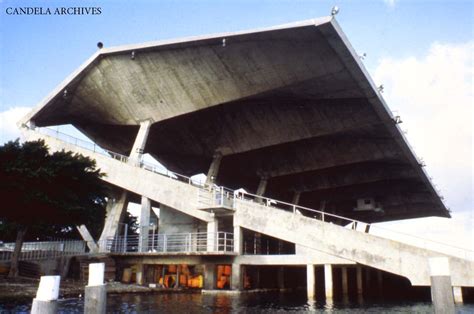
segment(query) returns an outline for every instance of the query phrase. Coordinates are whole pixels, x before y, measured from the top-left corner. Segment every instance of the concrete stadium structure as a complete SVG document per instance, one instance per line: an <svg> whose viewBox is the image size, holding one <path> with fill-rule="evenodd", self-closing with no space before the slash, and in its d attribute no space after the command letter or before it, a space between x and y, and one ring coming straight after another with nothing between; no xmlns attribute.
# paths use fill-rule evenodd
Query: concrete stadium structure
<svg viewBox="0 0 474 314"><path fill-rule="evenodd" d="M413 286L430 286L429 258L448 257L452 284L457 288L474 286L474 263L470 260L448 255L375 236L369 233L371 223L429 216L451 217L397 124L399 119L393 116L341 29L333 18L328 17L260 30L100 49L20 122L27 139L44 139L53 151L66 149L94 158L106 176L104 180L114 187L117 195L109 200L105 226L99 241L88 238L87 230L81 229L92 250L108 252L125 267L134 266L138 283L151 283L170 275L168 265L187 265L172 273L179 286L181 276L190 276L187 266L194 265L204 281L204 289L227 288L237 290L290 286L291 277L304 275L309 297L313 297L322 283L326 298L332 298L337 286L343 295L348 295L352 285L359 296L391 274L407 278ZM140 236L132 241L119 228L129 201L141 203ZM72 124L95 143L89 144L40 127ZM166 172L143 161L143 154L149 154L166 167ZM198 182L191 177L201 173L207 174L206 182ZM227 266L232 269L224 273L215 266ZM161 273L149 276L147 268ZM152 207L160 209L156 217Z"/></svg>

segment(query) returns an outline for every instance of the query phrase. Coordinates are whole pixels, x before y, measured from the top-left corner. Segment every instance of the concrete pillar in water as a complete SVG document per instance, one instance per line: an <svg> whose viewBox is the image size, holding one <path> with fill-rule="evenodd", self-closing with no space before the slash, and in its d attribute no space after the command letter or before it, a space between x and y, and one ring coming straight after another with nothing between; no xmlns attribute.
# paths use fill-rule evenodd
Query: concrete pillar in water
<svg viewBox="0 0 474 314"><path fill-rule="evenodd" d="M454 302L457 303L463 303L462 287L454 286L453 285L453 290Z"/></svg>
<svg viewBox="0 0 474 314"><path fill-rule="evenodd" d="M347 267L343 267L341 268L342 280L342 295L344 300L347 301L348 295L348 276Z"/></svg>
<svg viewBox="0 0 474 314"><path fill-rule="evenodd" d="M140 127L136 137L132 148L129 157L129 164L138 165L140 164L148 136L150 128L152 124L152 120L145 120L140 123Z"/></svg>
<svg viewBox="0 0 474 314"><path fill-rule="evenodd" d="M325 291L326 299L328 300L332 300L333 298L333 282L332 269L332 265L330 264L326 264L324 265L325 283Z"/></svg>
<svg viewBox="0 0 474 314"><path fill-rule="evenodd" d="M208 171L205 184L209 186L210 185L214 184L218 174L220 165L223 155L219 152L215 152L210 166Z"/></svg>
<svg viewBox="0 0 474 314"><path fill-rule="evenodd" d="M308 300L314 300L315 298L315 268L313 264L308 264L307 267L307 294Z"/></svg>
<svg viewBox="0 0 474 314"><path fill-rule="evenodd" d="M258 196L263 196L266 190L267 185L268 181L268 177L264 176L262 176L259 183L256 194ZM256 200L258 204L263 204L264 202L263 198L257 198Z"/></svg>
<svg viewBox="0 0 474 314"><path fill-rule="evenodd" d="M101 314L106 313L106 300L107 296L106 289L104 282L105 263L93 263L89 265L89 273L88 284L85 288L84 309L84 313L89 314Z"/></svg>
<svg viewBox="0 0 474 314"><path fill-rule="evenodd" d="M454 313L455 310L454 305L453 291L451 283L451 279L449 265L449 259L446 257L435 257L433 258L429 258L430 275L431 289L431 295L435 313Z"/></svg>
<svg viewBox="0 0 474 314"><path fill-rule="evenodd" d="M214 218L214 220L210 222L207 223L207 251L209 252L213 252L218 250L217 244L218 236L217 231L218 233L218 222L216 218Z"/></svg>
<svg viewBox="0 0 474 314"><path fill-rule="evenodd" d="M356 276L357 290L357 294L358 298L361 298L363 295L363 288L362 271L362 267L360 266L356 266Z"/></svg>
<svg viewBox="0 0 474 314"><path fill-rule="evenodd" d="M147 252L149 247L149 236L150 220L151 204L150 200L146 197L142 196L141 199L141 210L140 223L139 248L139 252Z"/></svg>
<svg viewBox="0 0 474 314"><path fill-rule="evenodd" d="M239 264L234 264L236 263L232 264L232 270L231 285L231 289L234 290L241 290L243 289L243 285L242 266Z"/></svg>
<svg viewBox="0 0 474 314"><path fill-rule="evenodd" d="M55 314L57 311L57 301L59 293L60 280L60 276L42 276L39 285L36 296L33 300L31 312L33 314Z"/></svg>
<svg viewBox="0 0 474 314"><path fill-rule="evenodd" d="M204 289L208 290L212 290L215 289L216 285L216 268L214 264L207 264L205 265L204 266Z"/></svg>
<svg viewBox="0 0 474 314"><path fill-rule="evenodd" d="M285 289L285 268L282 266L280 266L277 271L278 271L277 277L277 281L278 287L281 291L281 289Z"/></svg>

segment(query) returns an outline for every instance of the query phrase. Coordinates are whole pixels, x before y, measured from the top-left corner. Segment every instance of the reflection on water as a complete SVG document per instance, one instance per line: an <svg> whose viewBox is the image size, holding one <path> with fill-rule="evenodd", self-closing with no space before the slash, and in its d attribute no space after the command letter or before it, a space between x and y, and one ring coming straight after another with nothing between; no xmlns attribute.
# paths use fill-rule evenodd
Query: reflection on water
<svg viewBox="0 0 474 314"><path fill-rule="evenodd" d="M360 302L361 300L352 303L348 301L344 302L331 302L307 301L306 297L304 292L284 293L273 293L245 294L240 295L228 294L202 294L198 293L192 294L125 294L108 296L107 305L107 313L289 313L372 313L433 313L432 303L419 302L403 303ZM59 304L60 313L83 313L83 299L74 298L61 300ZM0 304L0 313L10 312L15 313L28 313L31 301L13 303ZM474 304L465 304L456 308L458 313L474 313Z"/></svg>

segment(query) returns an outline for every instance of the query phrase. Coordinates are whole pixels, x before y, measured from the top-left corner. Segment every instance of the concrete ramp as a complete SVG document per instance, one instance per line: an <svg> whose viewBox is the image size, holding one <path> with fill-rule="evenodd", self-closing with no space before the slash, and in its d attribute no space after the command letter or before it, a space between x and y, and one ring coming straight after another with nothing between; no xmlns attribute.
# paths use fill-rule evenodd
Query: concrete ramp
<svg viewBox="0 0 474 314"><path fill-rule="evenodd" d="M244 228L258 232L316 250L328 254L409 278L411 285L430 286L430 278L428 258L433 257L446 256L445 254L439 253L391 240L310 218L279 209L262 205L246 200L236 199L234 203L235 210L234 223ZM455 257L449 256L452 281L453 286L474 286L474 262Z"/></svg>
<svg viewBox="0 0 474 314"><path fill-rule="evenodd" d="M64 150L78 153L96 160L97 166L106 174L103 178L104 181L134 193L141 195L191 216L204 221L214 221L210 214L199 209L199 188L187 183L162 175L155 173L125 162L112 158L102 151L95 152L85 148L80 147L75 143L69 143L51 136L32 131L25 130L24 135L27 140L33 140L44 139L51 152Z"/></svg>

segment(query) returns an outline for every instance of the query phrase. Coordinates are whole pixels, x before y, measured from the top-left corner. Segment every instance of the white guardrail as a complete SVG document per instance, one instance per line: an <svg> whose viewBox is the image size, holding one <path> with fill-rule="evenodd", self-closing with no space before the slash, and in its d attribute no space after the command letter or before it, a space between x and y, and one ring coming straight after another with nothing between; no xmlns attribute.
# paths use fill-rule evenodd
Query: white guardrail
<svg viewBox="0 0 474 314"><path fill-rule="evenodd" d="M86 250L86 242L79 240L64 240L60 241L49 241L27 242L23 242L21 253L18 260L41 260L59 257L63 256L85 254ZM14 242L10 243L0 243L0 262L11 260L15 246Z"/></svg>
<svg viewBox="0 0 474 314"><path fill-rule="evenodd" d="M238 198L242 200L253 202L307 216L321 221L343 225L354 230L362 232L377 231L377 236L391 239L419 247L470 260L474 260L474 251L444 243L388 229L354 219L333 214L261 196L245 192L241 190L233 190L217 186L206 186L202 181L198 180L166 170L166 168L149 163L138 161L135 165L149 171L201 188L199 198L203 207L218 207L233 208L234 199ZM37 128L29 129L38 133L48 135L65 142L100 154L120 161L125 163L129 161L129 157L103 149L94 143L82 140L49 128Z"/></svg>

